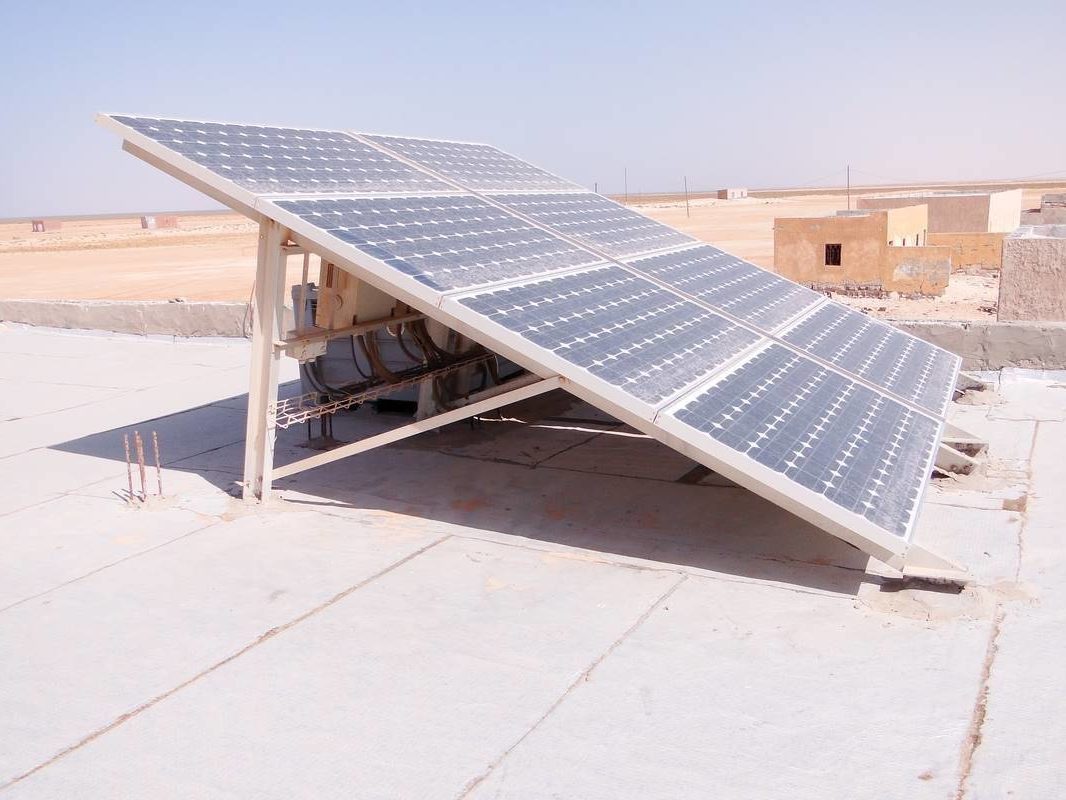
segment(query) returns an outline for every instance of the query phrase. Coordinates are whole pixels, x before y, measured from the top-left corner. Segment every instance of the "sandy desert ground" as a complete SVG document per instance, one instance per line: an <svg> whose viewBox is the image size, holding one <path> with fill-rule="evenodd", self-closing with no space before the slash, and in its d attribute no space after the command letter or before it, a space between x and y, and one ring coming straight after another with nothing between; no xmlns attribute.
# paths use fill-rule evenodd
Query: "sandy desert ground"
<svg viewBox="0 0 1066 800"><path fill-rule="evenodd" d="M56 232L31 233L29 221L0 223L0 298L53 299L131 299L247 300L251 292L256 251L256 225L233 213L183 213L175 230L141 230L138 216L67 219ZM815 194L727 201L704 199L692 201L687 215L684 202L670 201L635 205L640 211L760 265L773 268L773 222L776 217L825 215L847 206L844 195ZM977 319L989 317L988 307L996 301L997 281L990 276L955 274L945 297L919 301L848 299L851 304L879 315L896 317ZM1022 207L1036 207L1045 188L1026 189ZM299 281L299 259L290 259L290 281Z"/></svg>

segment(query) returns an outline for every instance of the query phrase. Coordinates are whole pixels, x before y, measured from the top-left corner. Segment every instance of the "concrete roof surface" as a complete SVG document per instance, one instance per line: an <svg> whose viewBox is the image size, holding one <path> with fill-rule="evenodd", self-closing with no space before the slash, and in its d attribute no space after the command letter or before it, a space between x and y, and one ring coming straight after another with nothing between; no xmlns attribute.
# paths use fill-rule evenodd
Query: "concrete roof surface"
<svg viewBox="0 0 1066 800"><path fill-rule="evenodd" d="M1062 667L1066 660L1066 461L1066 386L1061 375L1007 371L996 377L996 391L969 393L950 410L953 422L990 441L982 474L937 481L927 493L918 540L970 566L977 582L962 592L902 584L881 564L598 412L558 392L503 411L502 418L455 426L284 480L280 497L265 506L246 505L229 494L240 477L249 347L245 341L175 341L62 333L7 326L0 336L0 729L0 799L15 798L769 798L1041 798L1057 796L1066 782L1066 714L1062 714ZM164 495L139 508L127 505L122 433L158 431ZM334 435L347 441L406 421L365 409L338 417ZM303 427L280 433L278 463L307 455ZM285 361L283 380L295 379L295 363Z"/></svg>

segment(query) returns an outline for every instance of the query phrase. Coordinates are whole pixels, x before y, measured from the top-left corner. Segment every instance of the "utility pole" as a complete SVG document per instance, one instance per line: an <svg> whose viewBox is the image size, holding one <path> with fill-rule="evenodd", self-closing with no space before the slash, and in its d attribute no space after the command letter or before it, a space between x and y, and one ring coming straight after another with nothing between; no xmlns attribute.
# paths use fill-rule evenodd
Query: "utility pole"
<svg viewBox="0 0 1066 800"><path fill-rule="evenodd" d="M597 193L598 195L598 182L594 182L594 193Z"/></svg>
<svg viewBox="0 0 1066 800"><path fill-rule="evenodd" d="M624 168L624 204L628 206L628 173L627 168Z"/></svg>
<svg viewBox="0 0 1066 800"><path fill-rule="evenodd" d="M687 181L687 176L684 176L684 193L685 199L686 217L690 217L689 203Z"/></svg>
<svg viewBox="0 0 1066 800"><path fill-rule="evenodd" d="M851 208L851 202L850 179L850 163L846 167L846 174L847 196L847 208L850 212Z"/></svg>

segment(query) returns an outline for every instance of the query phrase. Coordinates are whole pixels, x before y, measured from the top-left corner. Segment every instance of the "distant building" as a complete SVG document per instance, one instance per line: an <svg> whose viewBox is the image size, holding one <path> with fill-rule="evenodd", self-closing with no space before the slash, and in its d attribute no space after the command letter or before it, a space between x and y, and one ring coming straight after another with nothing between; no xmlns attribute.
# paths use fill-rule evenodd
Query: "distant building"
<svg viewBox="0 0 1066 800"><path fill-rule="evenodd" d="M1021 189L1000 191L976 192L931 192L901 195L866 196L858 198L857 205L859 209L892 209L920 202L928 206L928 244L951 247L953 270L971 269L996 270L1000 268L1003 238L1008 233L1016 229L1021 221Z"/></svg>
<svg viewBox="0 0 1066 800"><path fill-rule="evenodd" d="M1002 271L1000 277L998 316L999 320L1018 320L1066 322L1066 223L1035 226L1023 226L1005 238L1003 245Z"/></svg>
<svg viewBox="0 0 1066 800"><path fill-rule="evenodd" d="M922 204L883 210L843 211L834 216L810 218L777 218L774 227L774 268L780 275L817 289L829 289L848 294L879 296L892 292L908 295L940 295L946 288L951 269L950 248L926 245L928 230L928 207Z"/></svg>
<svg viewBox="0 0 1066 800"><path fill-rule="evenodd" d="M1044 194L1039 208L1023 211L1021 215L1021 225L1066 224L1066 193L1050 193Z"/></svg>
<svg viewBox="0 0 1066 800"><path fill-rule="evenodd" d="M991 192L933 192L899 195L866 196L858 198L857 205L859 209L888 209L921 203L928 206L929 233L986 233L993 232L1008 233L1016 229L1020 223L1022 193L1020 189Z"/></svg>
<svg viewBox="0 0 1066 800"><path fill-rule="evenodd" d="M748 188L725 188L717 190L717 199L740 199L748 197Z"/></svg>
<svg viewBox="0 0 1066 800"><path fill-rule="evenodd" d="M176 215L146 215L140 217L141 229L155 229L176 228L178 224Z"/></svg>

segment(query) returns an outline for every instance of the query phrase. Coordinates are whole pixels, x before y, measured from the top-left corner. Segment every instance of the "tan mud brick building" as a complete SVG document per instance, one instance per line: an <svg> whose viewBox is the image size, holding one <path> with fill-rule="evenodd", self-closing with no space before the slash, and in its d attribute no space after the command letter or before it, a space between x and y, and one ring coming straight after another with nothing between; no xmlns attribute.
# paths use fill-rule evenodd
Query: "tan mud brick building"
<svg viewBox="0 0 1066 800"><path fill-rule="evenodd" d="M904 295L940 295L946 288L951 269L951 248L928 245L928 209L924 204L882 210L841 211L834 216L807 218L777 218L774 227L774 270L783 276L816 289L828 289L848 294L880 296L894 291Z"/></svg>
<svg viewBox="0 0 1066 800"><path fill-rule="evenodd" d="M857 199L858 209L877 210L894 209L918 203L928 206L928 244L950 247L952 251L952 267L955 271L967 269L999 270L1001 261L1003 238L1021 224L1021 188L1001 191L985 192L932 192L903 195L865 196Z"/></svg>

